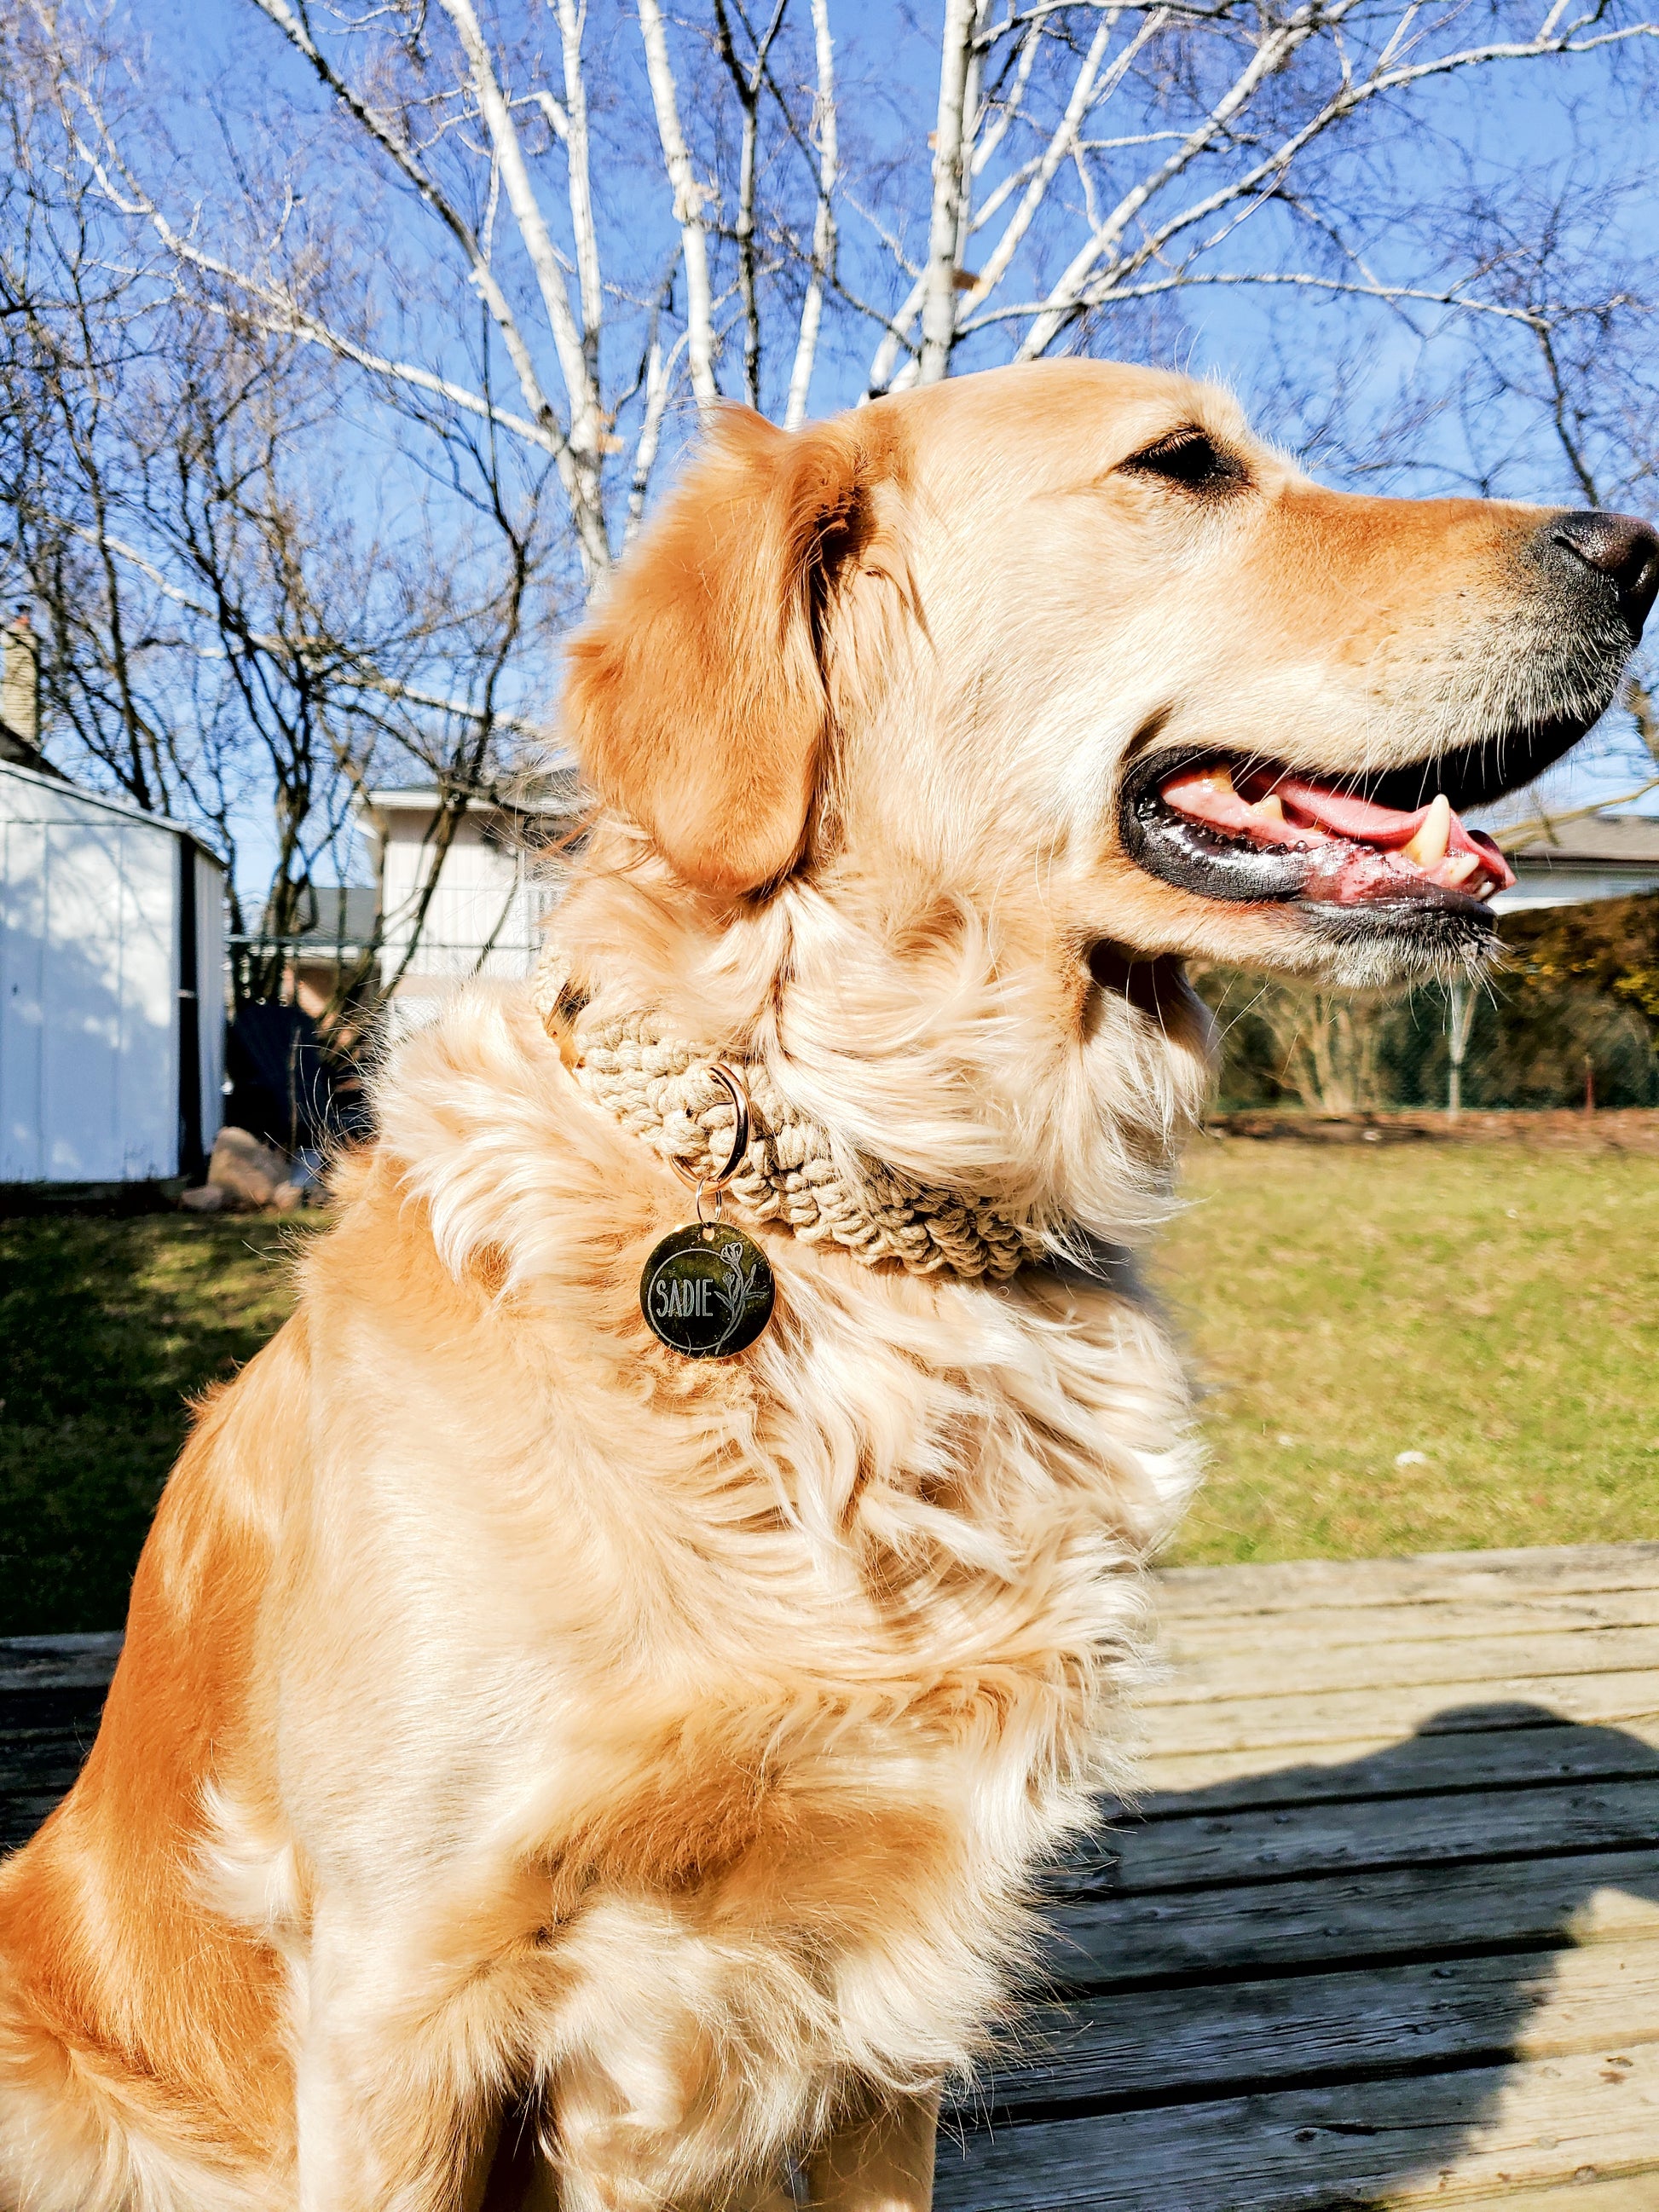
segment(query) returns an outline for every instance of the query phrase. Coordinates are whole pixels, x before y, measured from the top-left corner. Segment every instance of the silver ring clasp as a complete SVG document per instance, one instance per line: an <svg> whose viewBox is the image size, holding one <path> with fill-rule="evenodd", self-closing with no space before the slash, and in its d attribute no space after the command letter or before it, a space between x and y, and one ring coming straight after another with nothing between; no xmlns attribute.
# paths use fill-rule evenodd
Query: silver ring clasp
<svg viewBox="0 0 1659 2212"><path fill-rule="evenodd" d="M696 1188L698 1223L706 1224L703 1206L705 1195L712 1194L715 1204L712 1221L717 1224L721 1217L724 1192L741 1167L748 1148L750 1135L750 1109L747 1089L741 1074L722 1060L707 1062L710 1073L725 1089L732 1100L734 1114L734 1127L731 1151L723 1166L713 1176L699 1176L674 1158L669 1163L685 1182Z"/></svg>

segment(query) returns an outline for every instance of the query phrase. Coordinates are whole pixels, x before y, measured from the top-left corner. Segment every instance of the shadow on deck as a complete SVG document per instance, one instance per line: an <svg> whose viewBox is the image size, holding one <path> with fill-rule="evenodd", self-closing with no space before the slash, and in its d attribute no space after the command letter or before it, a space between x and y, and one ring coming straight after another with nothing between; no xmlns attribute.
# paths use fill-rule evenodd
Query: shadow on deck
<svg viewBox="0 0 1659 2212"><path fill-rule="evenodd" d="M1419 2201L1489 2203L1559 2180L1595 2206L1601 2180L1648 2169L1646 2203L1659 2205L1659 2070L1645 2039L1659 2029L1659 1752L1623 1729L1579 1725L1536 1705L1449 1707L1394 1747L1336 1765L1298 1764L1156 1800L1147 1817L1108 1830L1052 1881L1050 1992L1005 2065L957 2107L940 2152L939 2200L944 2208L1109 2207L1126 2212L1274 2212Z"/></svg>
<svg viewBox="0 0 1659 2212"><path fill-rule="evenodd" d="M938 2166L939 2212L1301 2212L1434 2204L1493 2212L1656 2212L1659 2206L1659 1545L1187 1572L1162 1577L1173 1665L1147 1712L1147 1794L1133 1814L1109 1821L1048 1883L1051 1948L1018 2048L948 2112ZM21 1842L68 1785L90 1743L119 1638L78 1636L0 1644L0 1844Z"/></svg>

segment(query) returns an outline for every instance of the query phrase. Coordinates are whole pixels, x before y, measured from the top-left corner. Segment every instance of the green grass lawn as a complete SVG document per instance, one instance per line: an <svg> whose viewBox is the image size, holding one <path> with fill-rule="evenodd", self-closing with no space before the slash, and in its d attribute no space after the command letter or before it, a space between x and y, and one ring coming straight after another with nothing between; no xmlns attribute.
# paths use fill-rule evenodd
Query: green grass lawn
<svg viewBox="0 0 1659 2212"><path fill-rule="evenodd" d="M1311 1146L1228 1140L1196 1150L1183 1182L1191 1206L1164 1240L1157 1271L1205 1388L1210 1474L1173 1557L1190 1563L1659 1538L1659 1161L1626 1154L1534 1152L1515 1145Z"/></svg>
<svg viewBox="0 0 1659 2212"><path fill-rule="evenodd" d="M1322 1146L1229 1140L1198 1148L1184 1180L1189 1206L1164 1239L1156 1272L1203 1382L1211 1474L1174 1557L1206 1562L1659 1537L1659 1162L1617 1153L1550 1154L1510 1145ZM185 1425L185 1397L245 1361L279 1322L291 1302L287 1255L310 1227L270 1220L155 1216L137 1220L0 1221L0 1634L117 1626L143 1530Z"/></svg>
<svg viewBox="0 0 1659 2212"><path fill-rule="evenodd" d="M276 1219L155 1215L125 1220L71 1218L0 1220L0 1634L118 1626L125 1615L129 1579L161 1488L186 1431L186 1396L235 1371L278 1326L292 1304L287 1254L303 1231Z"/></svg>

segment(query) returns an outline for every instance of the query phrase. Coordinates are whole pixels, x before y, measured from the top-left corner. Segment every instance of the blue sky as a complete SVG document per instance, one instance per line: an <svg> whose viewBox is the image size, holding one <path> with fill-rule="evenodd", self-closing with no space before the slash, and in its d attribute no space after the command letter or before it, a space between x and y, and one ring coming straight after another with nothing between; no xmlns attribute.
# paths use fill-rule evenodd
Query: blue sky
<svg viewBox="0 0 1659 2212"><path fill-rule="evenodd" d="M1462 489L1482 470L1503 495L1577 502L1561 453L1540 425L1511 407L1431 416L1380 477L1366 472L1368 423L1382 428L1455 373L1468 327L1455 313L1259 290L1188 293L1155 331L1126 326L1125 345L1224 381L1237 392L1267 434L1302 446L1328 392L1341 399L1346 439L1315 438L1304 449L1309 465L1329 480L1404 492ZM1631 185L1659 167L1659 129L1644 68L1526 64L1449 80L1431 94L1425 142L1409 142L1379 110L1368 127L1377 198L1395 212L1372 223L1364 241L1372 267L1395 283L1432 283L1439 230L1457 219L1462 192L1484 191L1500 206L1563 181L1601 183L1605 231L1595 248L1612 267L1644 259L1651 201ZM302 66L246 0L187 0L180 9L148 19L155 60L185 97L173 110L187 155L215 152L210 88L231 83L242 128L255 137L289 88L311 105L315 94ZM848 133L871 157L925 173L934 94L933 32L944 0L909 8L884 0L831 0ZM1631 788L1637 763L1631 734L1609 726L1554 779L1556 805L1616 798ZM617 161L602 173L602 219L623 234L661 218L658 180ZM367 421L343 460L365 511L398 499L398 475ZM869 341L856 349L824 346L813 386L812 412L824 413L860 396ZM1284 218L1269 210L1229 250L1240 267L1272 259L1261 233L1277 222L1286 260L1304 250ZM425 218L392 208L387 258L427 252ZM842 222L846 252L861 282L879 278L868 236L851 215ZM1492 23L1522 20L1512 0L1498 8L1466 7L1459 37L1489 36ZM619 69L636 76L636 45L624 24L612 29ZM1285 402L1286 367L1304 386L1294 405ZM459 276L453 290L459 315L474 312ZM909 200L925 222L925 195L912 185ZM1113 349L1109 328L1093 349Z"/></svg>

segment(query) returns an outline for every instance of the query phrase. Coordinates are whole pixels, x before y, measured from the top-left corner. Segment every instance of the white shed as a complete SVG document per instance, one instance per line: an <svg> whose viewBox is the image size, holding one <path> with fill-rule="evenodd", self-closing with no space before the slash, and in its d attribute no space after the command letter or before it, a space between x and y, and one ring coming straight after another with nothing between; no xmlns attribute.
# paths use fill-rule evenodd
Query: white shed
<svg viewBox="0 0 1659 2212"><path fill-rule="evenodd" d="M97 1184L157 1181L197 1173L220 1124L223 1066L225 946L222 862L182 826L9 762L0 761L0 1185Z"/></svg>

